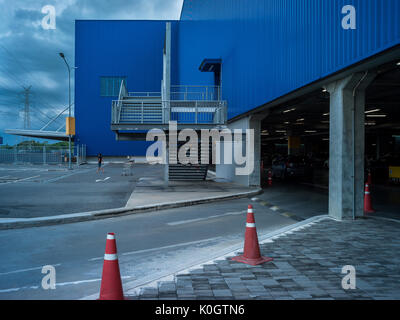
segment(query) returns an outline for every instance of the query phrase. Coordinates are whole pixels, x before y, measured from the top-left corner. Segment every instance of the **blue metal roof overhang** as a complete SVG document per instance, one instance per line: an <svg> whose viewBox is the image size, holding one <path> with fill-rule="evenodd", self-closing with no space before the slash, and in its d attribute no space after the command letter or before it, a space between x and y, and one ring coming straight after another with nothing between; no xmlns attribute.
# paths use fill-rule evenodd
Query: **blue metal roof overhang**
<svg viewBox="0 0 400 320"><path fill-rule="evenodd" d="M204 59L199 67L199 70L202 72L213 72L219 70L221 66L222 60L220 59Z"/></svg>

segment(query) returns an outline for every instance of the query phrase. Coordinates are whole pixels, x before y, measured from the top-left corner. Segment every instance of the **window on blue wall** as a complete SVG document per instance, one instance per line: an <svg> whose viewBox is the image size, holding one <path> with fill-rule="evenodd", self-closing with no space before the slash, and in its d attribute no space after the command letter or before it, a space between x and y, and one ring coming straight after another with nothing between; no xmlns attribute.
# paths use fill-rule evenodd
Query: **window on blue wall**
<svg viewBox="0 0 400 320"><path fill-rule="evenodd" d="M113 76L109 77L103 76L101 77L100 78L100 95L103 96L119 96L120 86L123 79L125 81L125 85L127 85L126 81L126 77L121 77Z"/></svg>

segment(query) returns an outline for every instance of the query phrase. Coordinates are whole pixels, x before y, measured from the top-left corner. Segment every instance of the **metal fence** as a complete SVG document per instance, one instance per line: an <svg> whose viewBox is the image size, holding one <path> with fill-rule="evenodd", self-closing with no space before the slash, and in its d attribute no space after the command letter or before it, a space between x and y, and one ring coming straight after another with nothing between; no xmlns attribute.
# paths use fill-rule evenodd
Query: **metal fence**
<svg viewBox="0 0 400 320"><path fill-rule="evenodd" d="M68 148L62 147L54 147L50 146L32 147L19 147L15 146L11 148L0 148L0 163L17 164L27 163L32 164L63 164L68 165L69 157L69 152ZM86 145L77 145L71 148L71 163L79 165L86 162Z"/></svg>

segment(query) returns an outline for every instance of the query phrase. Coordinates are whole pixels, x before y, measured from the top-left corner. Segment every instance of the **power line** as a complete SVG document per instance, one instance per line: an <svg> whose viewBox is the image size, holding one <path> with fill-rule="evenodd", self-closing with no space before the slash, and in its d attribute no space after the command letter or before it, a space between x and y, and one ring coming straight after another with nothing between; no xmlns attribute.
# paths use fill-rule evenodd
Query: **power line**
<svg viewBox="0 0 400 320"><path fill-rule="evenodd" d="M35 78L33 82L40 82L36 77L32 75L32 74L18 59L13 53L4 46L4 44L0 44L0 46L7 54L13 58L13 59L21 69L23 69L31 79L32 81L32 78ZM3 69L19 86L24 87L24 85L13 75L4 69ZM45 103L42 99L38 99L42 104L48 106L50 110L51 109L54 107L46 102Z"/></svg>

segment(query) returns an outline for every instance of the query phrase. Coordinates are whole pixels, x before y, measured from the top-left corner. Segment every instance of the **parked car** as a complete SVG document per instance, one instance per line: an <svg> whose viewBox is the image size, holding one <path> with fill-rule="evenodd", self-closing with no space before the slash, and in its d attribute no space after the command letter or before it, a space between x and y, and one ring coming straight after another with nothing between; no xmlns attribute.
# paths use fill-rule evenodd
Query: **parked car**
<svg viewBox="0 0 400 320"><path fill-rule="evenodd" d="M291 155L291 156L275 158L272 163L272 174L274 178L282 179L291 178L302 178L312 174L312 163L306 161L306 159L300 156L295 156Z"/></svg>

